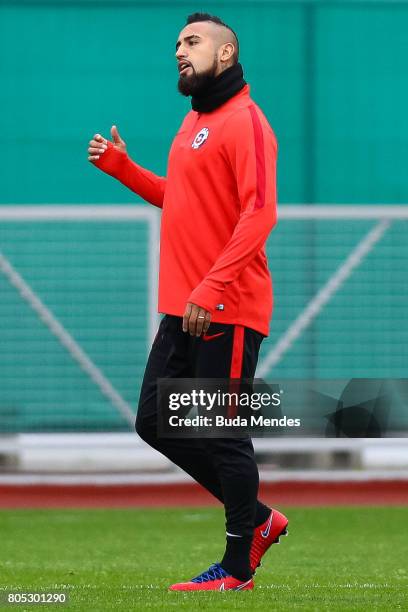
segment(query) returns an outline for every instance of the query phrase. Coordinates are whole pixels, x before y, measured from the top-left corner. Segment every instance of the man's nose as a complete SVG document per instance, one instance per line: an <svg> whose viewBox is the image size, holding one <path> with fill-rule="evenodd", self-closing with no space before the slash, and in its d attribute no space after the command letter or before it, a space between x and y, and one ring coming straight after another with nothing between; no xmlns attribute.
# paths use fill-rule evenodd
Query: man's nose
<svg viewBox="0 0 408 612"><path fill-rule="evenodd" d="M175 55L177 60L178 59L184 58L186 57L186 53L184 48L180 45Z"/></svg>

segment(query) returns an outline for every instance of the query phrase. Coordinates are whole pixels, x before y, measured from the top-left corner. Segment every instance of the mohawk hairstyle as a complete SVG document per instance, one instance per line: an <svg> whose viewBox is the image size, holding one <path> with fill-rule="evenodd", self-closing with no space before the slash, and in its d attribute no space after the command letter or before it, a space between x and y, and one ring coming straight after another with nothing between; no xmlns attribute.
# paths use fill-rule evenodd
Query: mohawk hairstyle
<svg viewBox="0 0 408 612"><path fill-rule="evenodd" d="M232 33L236 43L234 53L232 57L234 64L238 63L239 53L239 43L238 38L234 30L220 19L219 17L204 13L197 12L192 14L187 17L186 25L198 22L209 21L214 23L225 27Z"/></svg>

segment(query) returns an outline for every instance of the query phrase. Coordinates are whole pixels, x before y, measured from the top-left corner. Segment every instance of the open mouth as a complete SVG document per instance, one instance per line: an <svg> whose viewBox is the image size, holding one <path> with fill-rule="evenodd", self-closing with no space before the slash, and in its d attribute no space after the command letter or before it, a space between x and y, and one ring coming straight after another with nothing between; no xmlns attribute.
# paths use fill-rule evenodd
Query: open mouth
<svg viewBox="0 0 408 612"><path fill-rule="evenodd" d="M191 65L186 62L180 62L179 66L178 64L179 74L182 75L186 74L189 69L193 70L192 69Z"/></svg>

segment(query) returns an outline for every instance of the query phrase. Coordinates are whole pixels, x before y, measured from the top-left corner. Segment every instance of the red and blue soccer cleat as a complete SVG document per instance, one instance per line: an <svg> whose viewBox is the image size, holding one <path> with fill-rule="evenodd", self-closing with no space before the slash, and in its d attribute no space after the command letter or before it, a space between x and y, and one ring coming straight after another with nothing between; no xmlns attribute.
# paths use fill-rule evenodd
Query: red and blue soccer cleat
<svg viewBox="0 0 408 612"><path fill-rule="evenodd" d="M242 590L252 590L255 586L252 578L246 581L240 581L229 574L223 569L219 563L215 563L206 571L188 582L174 584L168 588L172 591L202 591L207 590L220 591L233 590L237 591ZM254 534L250 551L250 566L252 574L255 574L256 569L261 565L261 559L273 543L279 543L280 536L287 535L288 520L283 514L272 508L270 515L264 523L254 529Z"/></svg>
<svg viewBox="0 0 408 612"><path fill-rule="evenodd" d="M188 582L174 584L168 588L172 591L202 591L207 590L220 591L235 590L233 591L247 590L251 590L255 587L252 578L246 581L240 581L229 574L223 569L219 563L215 563L206 571Z"/></svg>
<svg viewBox="0 0 408 612"><path fill-rule="evenodd" d="M261 564L261 560L264 555L273 543L279 543L279 538L284 535L287 535L288 531L287 532L288 519L281 513L276 510L272 509L270 515L264 523L254 529L254 534L250 551L250 563L251 571L254 575L256 570Z"/></svg>

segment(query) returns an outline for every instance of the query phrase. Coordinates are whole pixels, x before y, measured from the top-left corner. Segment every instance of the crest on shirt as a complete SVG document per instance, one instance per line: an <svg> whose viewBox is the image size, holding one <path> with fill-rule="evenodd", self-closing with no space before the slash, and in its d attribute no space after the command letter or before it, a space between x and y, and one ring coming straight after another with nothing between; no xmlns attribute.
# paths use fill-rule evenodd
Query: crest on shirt
<svg viewBox="0 0 408 612"><path fill-rule="evenodd" d="M193 149L197 149L202 146L207 139L209 134L209 129L205 127L204 126L197 134L194 139L192 143L192 147Z"/></svg>

